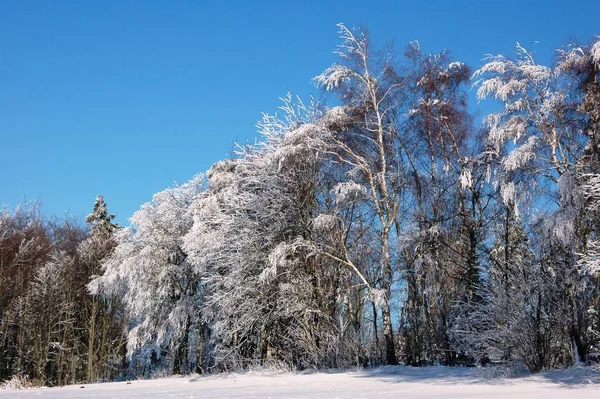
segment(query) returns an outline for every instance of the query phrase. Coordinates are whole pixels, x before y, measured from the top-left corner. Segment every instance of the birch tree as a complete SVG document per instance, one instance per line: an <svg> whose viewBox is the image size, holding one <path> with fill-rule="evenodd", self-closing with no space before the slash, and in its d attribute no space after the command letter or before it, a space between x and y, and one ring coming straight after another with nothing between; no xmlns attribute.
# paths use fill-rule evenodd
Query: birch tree
<svg viewBox="0 0 600 399"><path fill-rule="evenodd" d="M398 96L402 80L395 71L389 58L378 59L371 49L369 39L364 31L355 32L340 24L340 35L342 42L337 53L341 60L341 64L334 64L314 79L317 85L338 95L343 105L329 111L330 126L328 139L331 153L335 155L339 162L346 164L352 168L351 180L340 184L358 184L369 200L365 204L376 217L372 227L376 232L380 249L378 279L380 288L375 288L372 283L363 278L365 284L381 308L386 352L386 363L397 364L397 360L391 313L391 299L394 274L395 243L400 233L400 196L402 189L404 171L399 140L398 116L401 105ZM341 259L359 275L359 271L350 259Z"/></svg>

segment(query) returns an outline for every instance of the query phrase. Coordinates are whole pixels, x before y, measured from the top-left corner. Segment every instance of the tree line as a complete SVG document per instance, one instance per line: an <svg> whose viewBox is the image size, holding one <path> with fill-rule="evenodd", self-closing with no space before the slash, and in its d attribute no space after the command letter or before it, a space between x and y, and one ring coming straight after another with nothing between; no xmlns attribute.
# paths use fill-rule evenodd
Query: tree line
<svg viewBox="0 0 600 399"><path fill-rule="evenodd" d="M176 373L215 372L270 365L296 369L407 364L415 366L522 363L533 371L600 359L600 40L596 37L590 45L570 44L557 51L553 66L537 64L531 52L518 45L514 56L491 56L477 72L451 58L449 52L426 54L415 41L400 54L374 49L366 32L340 26L339 60L312 80L330 102L285 97L278 115L265 115L258 125L262 141L241 147L231 159L220 161L185 184L160 191L131 217L129 227L118 227L100 196L84 227L45 219L36 207L26 205L0 213L0 380L23 374L49 385ZM498 110L477 124L469 109L467 90L475 86L480 101L494 101Z"/></svg>

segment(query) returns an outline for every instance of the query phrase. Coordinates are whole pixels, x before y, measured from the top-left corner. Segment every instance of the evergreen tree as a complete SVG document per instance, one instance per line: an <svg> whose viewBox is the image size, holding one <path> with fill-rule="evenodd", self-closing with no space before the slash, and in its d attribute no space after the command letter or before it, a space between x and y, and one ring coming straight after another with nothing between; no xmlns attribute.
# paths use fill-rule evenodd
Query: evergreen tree
<svg viewBox="0 0 600 399"><path fill-rule="evenodd" d="M86 217L86 221L91 227L89 235L80 245L78 250L83 276L83 284L80 288L82 298L83 308L81 323L86 326L85 330L87 333L85 338L87 351L86 368L86 380L91 382L100 379L109 380L121 374L124 366L124 349L125 345L124 332L127 321L120 299L117 295L105 295L97 292L89 293L87 287L91 281L104 273L102 264L112 253L116 245L115 235L120 226L113 222L115 215L108 212L107 206L102 196L97 196L93 211Z"/></svg>

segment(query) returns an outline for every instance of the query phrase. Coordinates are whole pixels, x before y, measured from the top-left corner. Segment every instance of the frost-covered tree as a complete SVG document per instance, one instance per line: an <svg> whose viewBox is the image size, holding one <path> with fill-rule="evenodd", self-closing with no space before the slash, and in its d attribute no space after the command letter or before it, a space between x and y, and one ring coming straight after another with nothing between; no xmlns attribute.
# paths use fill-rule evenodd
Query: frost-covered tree
<svg viewBox="0 0 600 399"><path fill-rule="evenodd" d="M116 223L112 222L116 215L108 213L108 209L103 196L97 196L92 212L86 218L86 223L90 224L94 231L102 231L110 233L114 232L119 227Z"/></svg>
<svg viewBox="0 0 600 399"><path fill-rule="evenodd" d="M468 145L471 123L467 110L464 86L469 80L469 67L450 59L447 52L434 55L423 55L418 44L412 42L405 54L407 65L399 64L390 52L380 53L373 50L366 33L339 26L343 42L338 52L342 63L333 65L315 79L318 85L338 95L342 105L333 108L325 114L327 152L339 167L333 215L341 219L343 228L337 257L356 274L371 299L380 306L386 347L386 362L394 365L397 360L391 314L393 306L401 306L404 356L412 365L439 361L450 363L455 361L448 335L453 304L465 292L472 296L479 282L480 268L478 258L483 238L481 231L486 204L481 201L484 174ZM357 260L366 258L353 249L354 221L368 221L361 230L374 238L370 252L378 254L378 258L369 257L369 265L358 265Z"/></svg>
<svg viewBox="0 0 600 399"><path fill-rule="evenodd" d="M573 234L578 244L576 257L579 278L575 283L574 302L582 302L581 306L576 307L579 311L574 317L572 330L581 332L581 334L572 334L581 360L586 360L586 355L590 352L598 352L600 348L600 325L599 288L600 263L598 259L598 249L600 225L600 151L600 38L596 37L590 46L571 45L568 49L560 51L558 67L562 73L571 78L573 87L578 95L578 112L582 115L583 133L588 140L577 163L574 174L569 181L573 183L571 189L573 193L569 200L569 213L574 216Z"/></svg>
<svg viewBox="0 0 600 399"><path fill-rule="evenodd" d="M407 362L414 365L436 362L452 364L457 361L448 335L456 303L465 297L468 302L473 299L480 278L479 252L482 239L481 230L484 206L481 202L482 178L478 160L468 143L472 129L464 87L469 82L470 68L459 62L453 62L446 51L436 54L423 54L418 42L412 42L404 52L410 64L407 70L407 118L403 126L406 167L409 172L409 187L416 206L410 210L411 234L406 235L403 245L404 276L407 296L403 311L403 343Z"/></svg>
<svg viewBox="0 0 600 399"><path fill-rule="evenodd" d="M102 262L103 273L89 284L90 292L95 295L100 294L106 297L118 296L130 320L127 338L127 351L132 361L132 367L139 365L147 372L161 368L177 373L195 371L199 338L199 309L202 292L200 279L189 262L183 248L183 238L191 226L191 217L188 213L188 208L195 196L204 190L204 175L199 175L187 183L155 194L152 201L142 206L130 219L131 225L117 231L114 236L117 245L109 257Z"/></svg>
<svg viewBox="0 0 600 399"><path fill-rule="evenodd" d="M583 147L583 138L579 116L576 112L576 103L559 69L537 64L532 54L518 44L515 59L502 56L491 57L486 64L473 74L478 86L477 94L479 99L493 98L500 101L504 106L503 110L486 116L484 123L488 129L487 145L489 152L499 158L500 166L496 180L503 200L506 204L511 203L517 207L535 184L556 193L557 184L560 177L572 170ZM523 179L515 179L519 174L527 176Z"/></svg>
<svg viewBox="0 0 600 399"><path fill-rule="evenodd" d="M289 97L284 100L281 117L266 115L260 125L264 140L256 146L249 146L241 150L237 158L215 164L209 172L209 189L193 203L194 224L186 238L186 249L198 272L206 276L207 292L203 314L210 327L214 366L218 368L243 367L257 362L281 361L290 366L305 367L311 365L329 366L347 364L342 350L345 324L336 318L342 314L333 286L338 272L337 264L331 265L330 258L320 259L313 232L323 226L315 218L318 188L317 175L321 162L317 154L322 142L320 136L324 128L313 110L300 103L294 104Z"/></svg>
<svg viewBox="0 0 600 399"><path fill-rule="evenodd" d="M368 220L372 220L371 226L377 238L379 256L375 281L368 281L363 277L361 282L367 286L372 297L381 309L386 353L385 357L388 364L398 364L391 313L392 287L394 280L396 242L401 233L401 206L400 197L403 192L404 170L399 143L400 134L398 120L401 104L398 95L403 82L395 71L390 58L379 58L372 49L368 37L364 31L355 32L340 24L340 34L342 42L337 53L341 60L341 64L334 64L314 79L317 85L338 95L343 105L331 109L325 117L328 128L328 151L349 169L346 180L340 182L339 192L344 196L353 196L355 191L365 194L362 211ZM362 275L351 258L340 259L356 273Z"/></svg>
<svg viewBox="0 0 600 399"><path fill-rule="evenodd" d="M480 79L478 93L479 98L493 97L504 103L504 110L485 119L489 130L488 142L490 153L498 159L500 166L494 179L505 204L513 204L516 212L522 209L518 204L529 199L530 208L548 198L554 200L556 211L551 211L542 223L544 233L536 234L539 241L538 257L547 270L552 272L555 297L548 299L568 321L569 327L563 346L573 345L573 353L570 361L584 360L592 345L590 334L593 322L589 312L591 304L597 302L594 278L582 271L580 266L585 263L588 244L597 217L590 217L584 198L586 194L586 180L593 177L595 129L597 125L597 108L589 105L596 103L598 74L596 55L597 42L589 47L572 46L566 50L559 50L559 60L554 68L538 65L530 52L517 45L517 56L514 60L503 56L494 57L474 75Z"/></svg>

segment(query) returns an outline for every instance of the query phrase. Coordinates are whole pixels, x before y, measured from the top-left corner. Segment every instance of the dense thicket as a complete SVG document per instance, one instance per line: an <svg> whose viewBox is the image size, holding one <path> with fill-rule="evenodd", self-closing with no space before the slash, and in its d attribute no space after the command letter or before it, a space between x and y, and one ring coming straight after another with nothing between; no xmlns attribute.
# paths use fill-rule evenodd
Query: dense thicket
<svg viewBox="0 0 600 399"><path fill-rule="evenodd" d="M101 273L101 262L113 250L115 243L112 237L118 226L111 222L115 215L108 214L103 198L98 196L93 212L87 218L88 227L84 228L69 220L64 221L44 220L36 204L22 204L14 212L4 209L0 214L0 354L0 379L9 379L15 374L52 385L113 378L122 375L125 357L125 341L123 333L127 323L118 297L90 295L87 285L92 277Z"/></svg>
<svg viewBox="0 0 600 399"><path fill-rule="evenodd" d="M24 374L50 385L137 375L222 371L273 364L289 368L365 366L382 364L445 365L521 362L533 371L599 359L600 342L600 40L559 50L553 66L538 65L530 52L517 45L515 57L493 56L475 73L445 52L425 55L417 42L409 44L401 57L373 49L367 34L340 26L339 61L313 79L335 106L285 97L279 116L265 115L259 125L262 141L239 149L236 154L183 185L160 192L132 216L129 227L117 227L100 196L85 228L45 221L36 208L23 207L0 214L0 380ZM469 113L467 90L474 84L479 100L496 100L501 110L486 116L480 128Z"/></svg>

